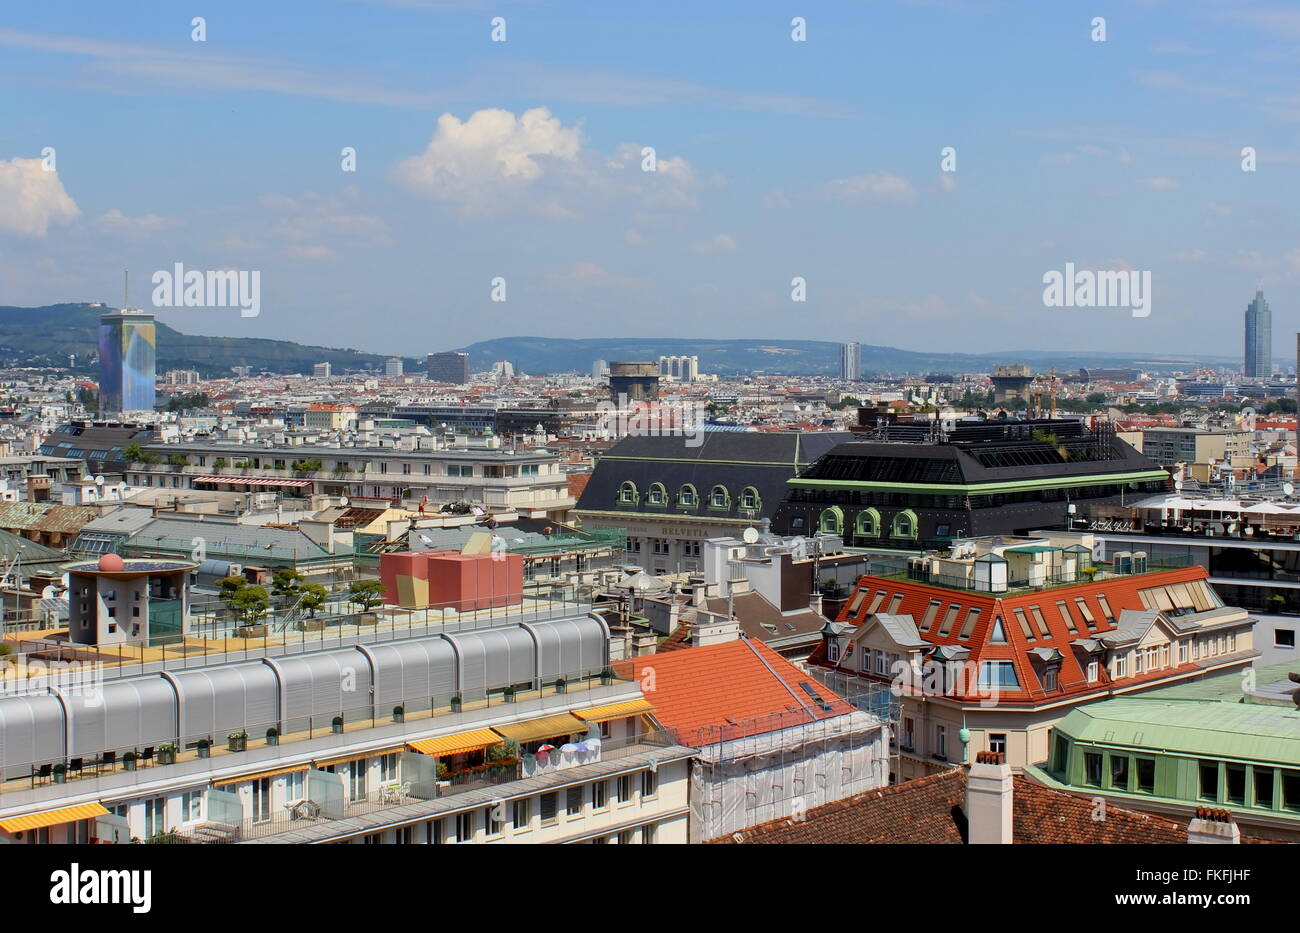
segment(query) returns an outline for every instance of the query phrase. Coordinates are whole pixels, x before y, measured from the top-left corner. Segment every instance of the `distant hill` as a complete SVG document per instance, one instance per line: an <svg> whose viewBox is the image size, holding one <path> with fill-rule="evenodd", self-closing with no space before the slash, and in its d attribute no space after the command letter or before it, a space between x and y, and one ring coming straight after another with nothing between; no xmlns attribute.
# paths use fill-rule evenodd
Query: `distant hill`
<svg viewBox="0 0 1300 933"><path fill-rule="evenodd" d="M207 376L228 376L235 365L250 365L255 372L310 373L315 363L330 362L336 372L382 366L387 356L346 349L309 346L286 340L238 337L214 337L186 335L158 321L156 370L160 373L170 369L194 369ZM100 316L115 309L84 304L61 304L36 308L0 307L0 363L10 365L67 367L68 355L75 352L79 370L93 371L98 357L98 329ZM423 358L405 360L407 368L423 368Z"/></svg>
<svg viewBox="0 0 1300 933"><path fill-rule="evenodd" d="M519 372L534 374L572 372L589 373L595 360L618 361L654 360L663 355L698 355L702 372L731 376L762 373L776 375L837 374L840 344L831 341L682 338L590 338L500 337L459 348L469 353L472 371L487 371L495 361L509 360ZM157 370L194 369L207 376L229 376L232 366L249 365L255 372L310 373L314 364L329 361L336 372L382 368L386 355L341 348L328 348L269 338L188 336L161 322L157 323ZM1128 354L1069 351L1011 350L980 354L911 351L862 343L860 353L863 374L883 373L986 372L999 363L1026 363L1043 372L1054 365L1062 374L1084 367L1160 369L1185 369L1196 363L1229 366L1240 363L1239 357L1192 357L1169 354ZM0 307L0 365L66 367L69 353L76 353L79 371L94 372L97 359L99 317L113 308L83 304L60 304L36 308ZM403 358L407 372L423 372L425 358Z"/></svg>
<svg viewBox="0 0 1300 933"><path fill-rule="evenodd" d="M605 338L571 339L531 337L501 337L460 348L470 354L471 370L487 370L495 360L510 360L518 371L535 374L572 371L589 373L595 360L616 361L656 360L661 355L699 355L701 372L732 376L742 374L835 374L839 372L840 343L825 341L783 340L660 338ZM1128 354L1057 351L1004 351L982 354L919 352L862 343L859 350L863 374L882 373L987 372L1000 363L1025 363L1043 371L1055 365L1062 374L1084 367L1162 369L1186 368L1194 362L1209 363L1212 359L1159 354L1136 357Z"/></svg>

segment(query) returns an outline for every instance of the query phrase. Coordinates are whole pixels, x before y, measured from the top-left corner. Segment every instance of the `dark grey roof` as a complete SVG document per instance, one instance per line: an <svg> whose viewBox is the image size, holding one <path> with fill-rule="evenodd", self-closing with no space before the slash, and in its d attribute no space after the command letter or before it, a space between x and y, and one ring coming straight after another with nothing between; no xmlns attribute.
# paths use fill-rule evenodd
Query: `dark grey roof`
<svg viewBox="0 0 1300 933"><path fill-rule="evenodd" d="M889 634L900 647L927 647L930 643L921 637L913 619L910 614L901 614L877 613L870 617L876 620Z"/></svg>
<svg viewBox="0 0 1300 933"><path fill-rule="evenodd" d="M703 518L742 518L740 496L745 487L755 487L762 502L759 517L770 517L786 493L786 481L832 448L853 436L847 432L705 432L695 437L630 437L622 439L601 457L579 501L578 510L624 512L634 514L697 516ZM724 510L710 508L707 501L712 487L722 485L730 492L730 506ZM668 500L666 506L654 507L646 503L646 491L656 482L664 484ZM682 485L693 485L701 501L693 508L678 507L677 497ZM627 480L635 484L642 500L634 506L619 503L619 490Z"/></svg>

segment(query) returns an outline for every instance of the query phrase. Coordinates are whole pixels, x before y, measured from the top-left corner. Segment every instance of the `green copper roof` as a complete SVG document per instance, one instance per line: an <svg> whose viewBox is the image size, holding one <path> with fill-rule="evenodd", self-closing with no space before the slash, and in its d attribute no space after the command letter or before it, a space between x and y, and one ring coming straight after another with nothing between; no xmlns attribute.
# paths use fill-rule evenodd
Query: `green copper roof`
<svg viewBox="0 0 1300 933"><path fill-rule="evenodd" d="M1170 700L1211 700L1235 703L1242 699L1243 671L1235 670L1146 691L1142 694L1143 698ZM1288 672L1300 670L1300 662L1291 661L1254 668L1255 683L1260 686L1287 681Z"/></svg>
<svg viewBox="0 0 1300 933"><path fill-rule="evenodd" d="M1219 758L1300 766L1300 712L1282 707L1209 701L1127 698L1103 701L1073 710L1061 722L1058 729L1073 739L1092 744L1147 749L1204 758Z"/></svg>

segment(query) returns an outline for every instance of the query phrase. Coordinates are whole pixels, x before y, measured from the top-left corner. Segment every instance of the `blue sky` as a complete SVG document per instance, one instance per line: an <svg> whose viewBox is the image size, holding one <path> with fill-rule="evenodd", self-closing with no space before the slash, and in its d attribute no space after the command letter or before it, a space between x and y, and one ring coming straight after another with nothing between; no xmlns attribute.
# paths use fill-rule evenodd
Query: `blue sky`
<svg viewBox="0 0 1300 933"><path fill-rule="evenodd" d="M600 3L325 0L309 3L56 3L6 8L0 24L0 305L121 299L121 269L132 270L133 304L149 304L148 278L160 268L260 270L262 312L168 310L159 316L186 332L287 338L412 355L502 335L820 338L943 351L1060 348L1213 354L1240 352L1242 311L1261 282L1274 310L1275 355L1285 357L1300 289L1300 68L1300 10L1277 3L1148 2ZM1071 262L1080 268L1150 270L1154 289L1149 318L1116 309L1044 308L1042 276ZM655 147L659 171L641 172L641 147ZM790 301L792 277L807 280L807 302ZM807 42L791 42L792 17L806 19ZM1241 171L1243 146L1256 148L1258 171ZM956 172L940 172L941 149L956 149ZM491 42L492 17L506 18L506 42ZM206 42L191 41L193 15L206 18ZM507 301L490 301L493 277L505 277ZM357 171L341 171L342 147L356 149ZM1095 16L1106 18L1106 42L1090 39ZM31 162L53 147L57 173Z"/></svg>

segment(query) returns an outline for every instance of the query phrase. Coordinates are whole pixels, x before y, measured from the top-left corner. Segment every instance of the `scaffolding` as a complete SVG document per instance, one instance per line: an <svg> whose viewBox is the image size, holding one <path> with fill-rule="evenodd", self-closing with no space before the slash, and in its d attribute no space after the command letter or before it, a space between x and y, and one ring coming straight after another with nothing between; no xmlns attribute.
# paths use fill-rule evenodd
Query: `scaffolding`
<svg viewBox="0 0 1300 933"><path fill-rule="evenodd" d="M886 786L897 771L893 741L901 705L885 686L858 682L832 672L809 671L810 677L835 690L847 704L838 708L808 688L808 703L821 708L817 716L804 709L792 709L757 718L729 721L694 730L691 736L679 735L677 740L700 749L692 764L690 796L692 842L705 842L775 820L801 821L814 808ZM838 687L826 682L837 678L845 681Z"/></svg>

